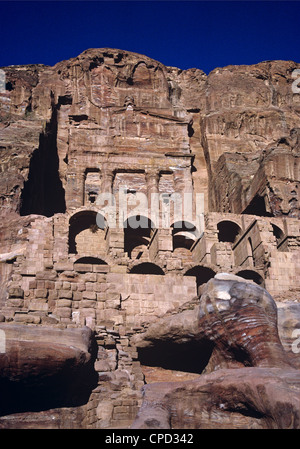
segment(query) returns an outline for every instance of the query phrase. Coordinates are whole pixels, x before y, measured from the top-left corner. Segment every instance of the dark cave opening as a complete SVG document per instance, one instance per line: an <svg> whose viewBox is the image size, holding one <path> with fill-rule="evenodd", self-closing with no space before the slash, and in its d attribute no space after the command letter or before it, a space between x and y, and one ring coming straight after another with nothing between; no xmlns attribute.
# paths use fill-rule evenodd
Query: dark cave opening
<svg viewBox="0 0 300 449"><path fill-rule="evenodd" d="M189 123L188 126L188 137L192 137L194 134L193 124L191 123Z"/></svg>
<svg viewBox="0 0 300 449"><path fill-rule="evenodd" d="M213 344L210 342L205 342L189 341L182 343L177 343L170 341L158 341L153 346L146 348L138 348L138 359L142 365L154 367L160 367L165 369L179 371L189 373L201 374L207 365L211 356L213 349Z"/></svg>
<svg viewBox="0 0 300 449"><path fill-rule="evenodd" d="M186 271L185 276L195 276L196 280L197 289L197 293L200 294L200 287L207 282L217 274L211 269L212 268L202 266L196 266Z"/></svg>
<svg viewBox="0 0 300 449"><path fill-rule="evenodd" d="M161 267L153 263L145 262L143 263L142 263L133 267L130 271L130 273L141 274L161 275L163 275L165 274Z"/></svg>
<svg viewBox="0 0 300 449"><path fill-rule="evenodd" d="M251 270L242 270L236 273L236 274L241 277L242 277L245 279L252 280L257 284L263 287L264 285L264 280L260 274L255 271Z"/></svg>
<svg viewBox="0 0 300 449"><path fill-rule="evenodd" d="M8 81L5 86L6 90L8 91L12 91L14 88L14 84L12 82Z"/></svg>
<svg viewBox="0 0 300 449"><path fill-rule="evenodd" d="M64 378L57 376L52 379L48 385L34 385L21 382L17 382L6 380L1 380L0 385L1 402L0 407L0 416L3 416L16 413L37 412L54 408L69 407L77 407L87 403L93 388L97 387L97 373L95 372L85 374L84 382L77 382L74 387L71 381L68 385Z"/></svg>
<svg viewBox="0 0 300 449"><path fill-rule="evenodd" d="M71 254L77 254L76 236L81 232L86 229L90 229L92 233L95 232L99 229L96 222L97 215L95 211L85 210L87 211L82 211L77 213L70 218L69 225L69 242L68 240L69 252ZM104 220L103 225L104 227Z"/></svg>
<svg viewBox="0 0 300 449"><path fill-rule="evenodd" d="M39 146L32 154L30 162L28 179L25 183L21 194L20 215L23 216L34 214L43 215L48 217L52 216L56 213L65 213L66 209L65 198L65 193L59 175L59 160L57 150L57 111L54 107L50 122L47 124L44 132L40 134Z"/></svg>
<svg viewBox="0 0 300 449"><path fill-rule="evenodd" d="M77 407L87 403L92 391L98 385L98 375L94 368L94 363L97 351L97 344L93 341L91 351L91 358L87 364L82 363L79 367L74 368L74 360L70 359L53 375L49 375L45 372L38 373L33 370L32 375L24 379L4 378L0 378L0 417L10 414L48 410L53 408L70 407Z"/></svg>
<svg viewBox="0 0 300 449"><path fill-rule="evenodd" d="M128 218L124 223L124 251L127 252L129 257L132 258L132 251L137 247L142 245L146 247L148 246L152 233L154 229L154 225L150 219L144 216L140 215L136 215Z"/></svg>
<svg viewBox="0 0 300 449"><path fill-rule="evenodd" d="M133 78L132 77L128 77L126 81L128 85L132 86L134 83L133 82Z"/></svg>
<svg viewBox="0 0 300 449"><path fill-rule="evenodd" d="M256 195L242 213L242 214L246 214L259 216L266 217L272 217L273 215L272 213L268 212L267 213L264 197L262 197L258 195Z"/></svg>
<svg viewBox="0 0 300 449"><path fill-rule="evenodd" d="M76 266L76 264L85 264L102 265L107 265L107 261L106 263L104 260L94 257L81 257L80 259L76 260L77 261L73 264Z"/></svg>
<svg viewBox="0 0 300 449"><path fill-rule="evenodd" d="M237 407L226 407L226 411L229 412L234 413L238 413L246 417L257 419L262 419L266 417L264 414L254 408L252 405L245 402L244 404L242 403L238 404Z"/></svg>
<svg viewBox="0 0 300 449"><path fill-rule="evenodd" d="M233 222L229 220L225 220L220 222L219 222L217 226L218 232L218 238L219 242L228 242L233 243L241 232L241 230L240 226Z"/></svg>

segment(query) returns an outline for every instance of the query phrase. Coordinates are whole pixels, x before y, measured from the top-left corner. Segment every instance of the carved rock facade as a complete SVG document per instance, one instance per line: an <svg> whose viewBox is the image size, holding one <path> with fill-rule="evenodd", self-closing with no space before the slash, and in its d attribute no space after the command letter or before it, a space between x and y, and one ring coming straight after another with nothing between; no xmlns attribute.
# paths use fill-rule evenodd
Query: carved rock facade
<svg viewBox="0 0 300 449"><path fill-rule="evenodd" d="M182 344L175 366L171 351L169 359L160 341L160 354L141 355L131 339L166 314L180 312L182 306L203 293L209 280L219 273L226 272L254 282L271 294L278 306L279 337L285 350L297 365L292 349L299 323L300 230L299 178L300 95L292 91L293 71L300 68L299 64L289 61L270 61L251 66L232 66L216 69L207 75L198 69L182 70L164 65L145 56L114 49L90 49L78 56L50 67L39 65L5 67L6 90L0 93L0 130L1 144L0 200L1 208L0 300L1 328L13 330L13 326L29 327L39 333L45 328L64 332L89 327L97 344L94 367L98 374L97 386L91 385L89 398L74 411L67 400L53 402L50 412L47 402L21 414L1 415L0 426L22 427L82 427L93 428L128 427L132 424L142 402L141 388L154 380L175 379L193 379L215 363L228 369L233 365L240 367L240 359L225 351L210 352L210 345L203 345L202 363L193 363L195 341ZM174 206L177 197L189 199L192 209L189 218L180 221ZM67 344L60 363L72 357L71 344ZM269 328L262 325L264 338L269 340ZM53 364L58 363L53 346Z"/></svg>

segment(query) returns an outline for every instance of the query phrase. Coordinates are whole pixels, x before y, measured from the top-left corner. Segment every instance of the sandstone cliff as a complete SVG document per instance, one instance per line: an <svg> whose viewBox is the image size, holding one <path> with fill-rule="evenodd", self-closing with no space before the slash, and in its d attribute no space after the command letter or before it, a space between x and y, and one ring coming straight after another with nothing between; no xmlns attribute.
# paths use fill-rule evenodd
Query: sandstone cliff
<svg viewBox="0 0 300 449"><path fill-rule="evenodd" d="M53 67L38 65L4 67L7 90L1 94L1 135L2 167L1 189L2 211L19 211L23 214L40 213L48 216L65 210L62 187L66 188L67 177L72 168L73 152L85 151L85 147L96 145L102 151L111 152L117 148L119 152L134 148L141 151L170 151L178 145L184 150L194 154L193 182L197 191L204 192L208 203L207 210L241 213L259 205L272 216L285 215L299 218L297 183L299 179L299 122L300 104L299 95L292 90L293 72L300 65L290 61L269 61L251 66L231 66L215 69L208 75L198 69L183 70L165 66L144 56L119 50L103 49L91 49L72 59L58 63ZM124 111L132 107L135 112L132 116L124 116ZM43 177L34 172L36 164L43 172ZM31 203L26 197L33 188ZM27 187L21 196L25 182ZM30 170L33 179L28 179Z"/></svg>
<svg viewBox="0 0 300 449"><path fill-rule="evenodd" d="M186 70L166 66L145 56L121 50L105 48L88 50L75 57L52 66L34 65L1 67L6 76L6 89L0 92L0 322L8 345L0 355L2 389L25 398L23 409L17 401L5 402L1 410L0 427L82 427L86 428L161 427L172 421L171 427L299 427L297 407L299 382L296 338L299 329L300 275L299 183L300 177L300 94L292 90L294 70L300 69L300 64L292 61L267 61L254 65L217 68L207 75L197 67ZM228 303L207 290L223 271L245 280L235 290L235 310L227 310ZM192 195L193 217L189 220L176 221L174 197ZM120 191L126 199L126 214L118 202L99 217L100 198L103 193L119 198ZM157 409L144 406L147 402L174 409L171 414L157 417ZM143 213L138 211L136 198L142 193L150 201ZM193 417L184 411L184 401L197 398ZM151 387L152 381L179 380L185 383L178 385L166 383ZM30 395L34 395L35 383L41 399L30 404ZM145 226L136 228L131 220L143 217ZM44 392L49 388L53 392L57 383L57 393L50 397ZM148 214L151 206L157 213L158 221ZM267 384L261 404L257 394ZM290 396L283 402L281 393L288 390ZM152 204L152 194L158 195L159 203ZM195 207L197 197L201 199L201 209ZM74 380L69 385L66 379L73 376ZM204 405L212 397L209 409ZM223 325L229 322L230 332ZM64 343L57 343L58 334Z"/></svg>

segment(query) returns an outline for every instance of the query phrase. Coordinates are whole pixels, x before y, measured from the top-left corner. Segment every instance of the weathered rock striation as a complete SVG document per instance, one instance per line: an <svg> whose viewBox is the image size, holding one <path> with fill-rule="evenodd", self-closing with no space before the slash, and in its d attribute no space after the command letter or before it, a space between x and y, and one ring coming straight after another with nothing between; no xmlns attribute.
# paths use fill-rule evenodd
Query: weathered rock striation
<svg viewBox="0 0 300 449"><path fill-rule="evenodd" d="M32 327L24 325L3 323L0 327L1 336L5 335L5 350L0 355L0 386L1 402L0 413L3 415L31 410L40 410L40 407L77 406L85 404L92 390L97 384L97 375L94 369L94 364L97 352L97 346L90 328L76 329L62 329L37 326Z"/></svg>
<svg viewBox="0 0 300 449"><path fill-rule="evenodd" d="M138 350L145 352L140 357L146 357L147 348L159 352L162 344L172 346L186 345L190 341L195 344L193 358L203 357L205 346L210 354L209 360L201 376L196 379L180 382L168 382L151 384L144 387L144 401L132 427L137 428L240 428L298 428L300 424L299 418L300 390L300 374L289 358L280 341L277 329L277 316L276 305L272 298L265 290L249 281L225 273L217 275L207 283L198 304L188 310L163 318L148 328L146 332L133 337ZM176 348L173 352L176 357Z"/></svg>
<svg viewBox="0 0 300 449"><path fill-rule="evenodd" d="M205 367L205 372L221 368L249 366L263 367L290 366L290 362L279 338L277 326L277 307L273 299L266 290L254 283L237 276L224 273L220 273L208 281L203 290L199 304L186 304L187 310L166 316L149 326L146 332L133 337L133 341L137 348L153 348L157 344L168 343L180 345L189 342L199 344L203 351L203 347L207 346L207 351L211 353L209 364Z"/></svg>
<svg viewBox="0 0 300 449"><path fill-rule="evenodd" d="M238 369L223 369L187 382L167 382L150 384L144 387L144 402L132 426L133 429L254 429L278 429L299 428L299 373L295 370L287 371L280 368L242 368Z"/></svg>
<svg viewBox="0 0 300 449"><path fill-rule="evenodd" d="M158 381L193 381L190 385L184 383L182 389L198 398L201 414L179 416L184 393L174 385L146 386L147 395L158 394L162 403L175 410L171 427L184 425L192 427L277 427L297 427L296 398L292 393L283 401L279 393L292 387L298 392L297 376L300 320L300 240L299 217L300 94L293 90L294 72L300 64L292 61L268 61L253 65L218 68L207 74L197 68L186 70L166 66L146 56L122 50L105 48L87 50L78 56L49 67L42 64L4 67L6 88L0 92L0 332L1 385L9 385L8 391L23 394L23 409L16 402L2 401L0 427L95 428L130 428L143 401L142 386ZM214 421L215 402L209 410L202 406L204 386L213 398L219 384L226 398ZM236 395L230 397L232 372L236 373ZM267 389L262 404L257 403L256 389ZM35 387L40 390L39 401L33 401ZM44 390L56 389L55 394L47 395ZM244 398L248 410L239 405ZM285 407L291 410L291 422L288 417Z"/></svg>

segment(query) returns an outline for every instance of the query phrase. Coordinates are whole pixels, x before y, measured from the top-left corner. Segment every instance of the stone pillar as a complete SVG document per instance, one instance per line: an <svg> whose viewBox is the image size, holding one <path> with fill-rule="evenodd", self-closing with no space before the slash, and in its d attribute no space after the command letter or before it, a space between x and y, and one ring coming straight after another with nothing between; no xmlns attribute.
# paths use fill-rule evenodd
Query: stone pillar
<svg viewBox="0 0 300 449"><path fill-rule="evenodd" d="M174 176L174 185L175 193L181 193L183 190L183 174L182 170L176 170L178 171L174 171L173 178Z"/></svg>
<svg viewBox="0 0 300 449"><path fill-rule="evenodd" d="M185 192L192 193L193 191L193 184L191 170L191 166L189 165L178 170L174 171L174 180L175 192Z"/></svg>
<svg viewBox="0 0 300 449"><path fill-rule="evenodd" d="M155 225L155 227L159 227L159 172L156 170L148 170L146 173L147 192L148 206L148 213L149 218L151 218ZM152 194L157 194L153 197Z"/></svg>
<svg viewBox="0 0 300 449"><path fill-rule="evenodd" d="M101 171L102 180L101 185L101 193L112 193L113 186L114 174L112 170L110 169L106 169L106 168Z"/></svg>
<svg viewBox="0 0 300 449"><path fill-rule="evenodd" d="M108 230L107 237L107 250L109 255L114 258L121 257L124 255L124 229L113 229L109 228Z"/></svg>
<svg viewBox="0 0 300 449"><path fill-rule="evenodd" d="M196 209L194 202L193 185L191 173L190 166L188 166L174 172L174 180L175 192L178 196L179 199L175 200L181 202L181 216L183 221L190 222L194 222ZM177 222L177 214L175 214L174 218Z"/></svg>
<svg viewBox="0 0 300 449"><path fill-rule="evenodd" d="M151 193L158 193L159 191L159 185L158 187L159 181L159 174L157 170L153 171L152 170L146 172L146 179L147 187L148 199L151 200Z"/></svg>
<svg viewBox="0 0 300 449"><path fill-rule="evenodd" d="M117 209L118 206L117 201L117 197L113 198L112 194L113 192L113 188L114 174L112 170L108 168L104 167L101 172L101 190L100 194L97 199L96 205L98 209L104 216L108 223L108 227L116 227L118 222Z"/></svg>
<svg viewBox="0 0 300 449"><path fill-rule="evenodd" d="M67 173L66 190L66 203L67 209L75 209L83 206L84 202L84 195L85 173L81 172L72 171L72 172Z"/></svg>
<svg viewBox="0 0 300 449"><path fill-rule="evenodd" d="M193 184L191 171L191 167L189 166L185 168L183 173L184 185L184 192L192 193L193 191Z"/></svg>

